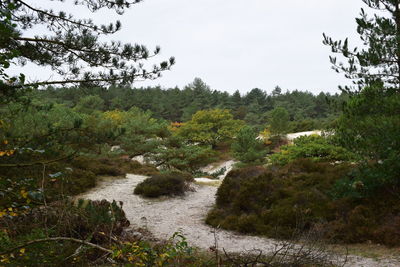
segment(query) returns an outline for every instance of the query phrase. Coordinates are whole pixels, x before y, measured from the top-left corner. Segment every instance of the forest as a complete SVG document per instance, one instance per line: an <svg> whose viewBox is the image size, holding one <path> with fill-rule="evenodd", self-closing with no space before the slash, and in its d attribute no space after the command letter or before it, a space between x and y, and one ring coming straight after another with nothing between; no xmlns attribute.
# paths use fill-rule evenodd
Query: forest
<svg viewBox="0 0 400 267"><path fill-rule="evenodd" d="M144 62L161 56L159 46L152 51L143 45L104 41L99 37L112 35L121 29L120 23L98 25L89 19L83 19L22 0L4 0L0 4L0 266L273 266L400 266L400 226L400 0L362 0L366 9L377 14L373 17L363 10L357 20L358 32L366 47L351 48L347 39L340 41L323 34L323 44L331 49L330 60L334 69L354 82L334 94L272 88L246 88L247 94L237 90L231 94L209 86L206 79L197 78L182 88L157 86L137 87L135 80L153 80L174 69L175 58L170 58L146 69ZM27 62L49 67L62 78L58 80L28 81L26 72L14 75L8 71L12 65L23 65ZM121 14L142 1L77 0L70 3L90 11L107 10ZM48 33L29 38L29 30L43 26Z"/></svg>
<svg viewBox="0 0 400 267"><path fill-rule="evenodd" d="M190 120L193 114L200 110L215 109L229 109L236 119L244 120L248 124L260 129L267 123L273 109L279 107L285 108L289 114L290 127L287 131L296 132L305 131L327 127L333 122L340 112L342 103L347 99L346 94L332 94L322 92L317 95L301 91L285 92L278 86L269 94L264 90L255 88L243 95L237 90L234 94L213 90L200 78L196 78L193 82L181 89L176 87L166 89L159 87L137 88L123 87L95 88L81 88L77 87L56 89L52 88L37 91L37 98L43 99L43 102L63 104L70 107L74 107L78 105L92 105L92 109L103 110L128 110L133 107L137 107L145 111L151 111L153 117L174 122L184 122Z"/></svg>

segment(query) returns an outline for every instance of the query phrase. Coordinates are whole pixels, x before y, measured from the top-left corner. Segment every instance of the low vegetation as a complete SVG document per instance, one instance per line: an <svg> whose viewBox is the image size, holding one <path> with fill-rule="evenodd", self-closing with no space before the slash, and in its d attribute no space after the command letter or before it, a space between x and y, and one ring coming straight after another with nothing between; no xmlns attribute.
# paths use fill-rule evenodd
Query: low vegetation
<svg viewBox="0 0 400 267"><path fill-rule="evenodd" d="M294 140L294 144L281 146L279 152L272 154L269 158L269 162L273 164L280 165L284 165L294 161L298 159L308 158L316 162L334 162L338 161L342 162L355 161L360 159L357 155L344 148L333 143L329 138L317 135L312 135L310 136L303 136L299 137Z"/></svg>
<svg viewBox="0 0 400 267"><path fill-rule="evenodd" d="M171 173L160 174L152 176L148 178L136 186L134 190L134 194L141 195L146 197L155 198L161 196L178 196L183 194L190 189L188 182L192 181L193 179L191 175L184 174L177 172L169 172Z"/></svg>
<svg viewBox="0 0 400 267"><path fill-rule="evenodd" d="M308 159L301 159L281 167L270 166L266 169L262 167L252 167L231 171L225 179L217 192L216 207L208 214L207 223L216 226L245 233L259 234L279 238L290 238L295 231L308 231L315 228L324 229L325 237L331 241L337 242L356 243L370 240L382 244L391 246L400 244L399 236L397 230L400 226L398 218L399 207L397 196L399 188L394 193L383 196L379 194L362 199L346 198L335 198L335 188L342 177L346 177L354 167L349 164L343 164L317 163Z"/></svg>

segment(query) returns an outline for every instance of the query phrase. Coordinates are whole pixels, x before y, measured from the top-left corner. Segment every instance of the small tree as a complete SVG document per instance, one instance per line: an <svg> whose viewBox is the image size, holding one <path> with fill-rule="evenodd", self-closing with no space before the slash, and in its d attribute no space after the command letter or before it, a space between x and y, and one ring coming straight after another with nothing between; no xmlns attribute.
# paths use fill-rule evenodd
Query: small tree
<svg viewBox="0 0 400 267"><path fill-rule="evenodd" d="M258 135L256 131L252 127L246 126L240 130L236 138L231 147L233 152L234 157L244 163L253 163L257 164L262 163L265 156L268 150L263 146L263 142L261 140L257 139Z"/></svg>
<svg viewBox="0 0 400 267"><path fill-rule="evenodd" d="M289 114L287 110L282 107L278 107L276 108L270 112L270 129L272 134L277 135L281 135L287 133L289 129Z"/></svg>
<svg viewBox="0 0 400 267"><path fill-rule="evenodd" d="M193 115L192 119L186 123L177 131L177 135L187 139L193 142L198 142L202 144L215 146L221 142L231 141L236 136L240 129L244 126L244 122L240 120L234 120L232 114L227 110L215 109L213 110L205 110L199 111Z"/></svg>
<svg viewBox="0 0 400 267"><path fill-rule="evenodd" d="M181 138L173 136L167 139L166 139L162 146L161 146L151 155L151 159L156 162L156 165L172 170L176 169L181 171L185 171L193 173L197 171L201 167L206 165L210 163L216 159L216 152L212 150L211 146L201 146L197 145L189 144Z"/></svg>

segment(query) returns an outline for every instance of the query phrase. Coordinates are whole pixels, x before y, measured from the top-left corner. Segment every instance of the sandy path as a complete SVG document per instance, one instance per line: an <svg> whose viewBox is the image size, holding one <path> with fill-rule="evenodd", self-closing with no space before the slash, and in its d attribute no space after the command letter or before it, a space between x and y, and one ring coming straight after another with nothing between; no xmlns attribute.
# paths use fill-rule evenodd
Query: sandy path
<svg viewBox="0 0 400 267"><path fill-rule="evenodd" d="M214 245L214 240L213 229L204 223L205 216L215 202L215 194L218 187L195 185L196 191L187 193L184 197L176 198L167 198L160 200L154 200L144 199L133 194L133 188L147 177L135 175L128 174L126 178L100 182L99 186L80 197L96 200L106 199L110 201L115 200L124 202L123 208L133 227L146 227L156 238L163 239L168 239L176 231L181 230L187 238L190 244L197 247L207 249ZM241 235L236 234L229 231L219 230L217 235L219 247L224 248L229 252L240 252L245 250L260 249L264 251L269 251L273 250L276 241L270 239L258 237ZM385 266L391 267L400 266L400 261L392 259L388 259L377 261L373 259L357 257L351 257L349 263L345 266L363 266L367 267L378 266L384 267Z"/></svg>

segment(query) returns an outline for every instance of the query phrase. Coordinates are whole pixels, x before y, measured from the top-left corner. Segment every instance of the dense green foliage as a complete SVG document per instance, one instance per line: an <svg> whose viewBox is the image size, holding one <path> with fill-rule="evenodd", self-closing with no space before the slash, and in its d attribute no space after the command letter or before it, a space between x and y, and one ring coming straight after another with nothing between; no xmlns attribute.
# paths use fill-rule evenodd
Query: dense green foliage
<svg viewBox="0 0 400 267"><path fill-rule="evenodd" d="M289 114L287 110L285 108L281 107L276 107L275 109L271 111L269 115L270 119L270 120L269 124L271 133L275 135L281 135L287 133L289 130Z"/></svg>
<svg viewBox="0 0 400 267"><path fill-rule="evenodd" d="M358 159L356 154L349 151L344 148L334 144L331 138L317 135L312 135L310 136L302 136L295 139L293 145L286 145L280 147L280 151L269 156L269 162L280 165L284 165L301 158L308 158L314 161L324 161L328 162L343 161L354 161Z"/></svg>
<svg viewBox="0 0 400 267"><path fill-rule="evenodd" d="M400 224L399 186L400 160L399 132L400 126L400 103L399 99L400 77L400 0L362 0L370 7L386 14L379 13L371 18L362 9L361 18L357 18L358 32L364 44L362 49L349 49L348 41L334 41L325 35L324 43L332 47L332 52L340 54L349 61L347 66L331 56L331 61L338 72L342 72L358 86L358 90L348 87L342 89L349 94L349 98L339 119L334 125L332 138L316 137L303 137L296 140L293 145L281 147L281 151L271 156L271 161L281 166L269 166L268 170L257 168L232 171L224 181L217 193L217 207L208 215L207 222L213 225L243 232L288 238L295 230L325 229L326 235L335 241L354 242L363 242L369 240L382 244L398 246L400 242L398 231ZM332 164L336 159L348 163ZM348 164L356 159L356 164Z"/></svg>
<svg viewBox="0 0 400 267"><path fill-rule="evenodd" d="M360 95L351 99L347 105L345 113L340 118L336 137L339 143L357 153L364 161L359 170L355 173L352 179L343 181L341 190L344 195L351 195L360 197L374 194L383 188L400 185L400 108L400 94L395 90L385 90L379 87L366 88ZM355 192L351 184L357 183L365 188L360 192Z"/></svg>
<svg viewBox="0 0 400 267"><path fill-rule="evenodd" d="M244 122L239 120L235 120L229 110L213 109L215 110L204 110L196 112L193 116L191 120L184 124L176 131L176 135L194 143L199 143L205 145L210 145L214 147L219 143L232 141L239 131L244 126Z"/></svg>
<svg viewBox="0 0 400 267"><path fill-rule="evenodd" d="M162 146L159 147L150 157L154 162L157 165L169 170L173 170L176 169L182 171L187 171L192 173L196 172L199 168L208 164L212 162L216 159L217 152L213 150L210 146L201 146L192 144L179 137L172 136L164 141Z"/></svg>
<svg viewBox="0 0 400 267"><path fill-rule="evenodd" d="M187 181L188 177L185 175L178 172L171 172L173 173L160 174L152 176L137 185L134 189L134 194L143 195L143 196L153 198L161 196L172 196L183 195L189 188Z"/></svg>
<svg viewBox="0 0 400 267"><path fill-rule="evenodd" d="M259 164L263 163L265 157L268 151L261 140L258 139L258 133L252 127L246 126L240 130L231 146L233 156L238 160L246 164Z"/></svg>

